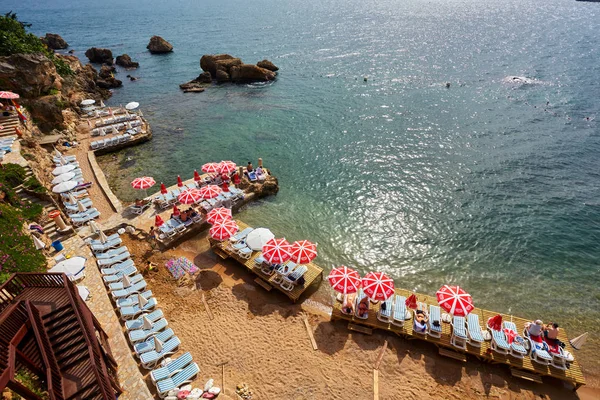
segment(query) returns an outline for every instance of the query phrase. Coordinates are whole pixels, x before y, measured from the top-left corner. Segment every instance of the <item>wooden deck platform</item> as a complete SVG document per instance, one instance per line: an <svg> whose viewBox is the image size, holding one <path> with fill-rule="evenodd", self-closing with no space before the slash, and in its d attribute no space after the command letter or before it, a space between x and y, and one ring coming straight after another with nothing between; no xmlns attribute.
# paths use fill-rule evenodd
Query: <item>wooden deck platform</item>
<svg viewBox="0 0 600 400"><path fill-rule="evenodd" d="M440 339L413 333L413 319L406 320L403 327L383 322L377 319L377 313L379 309L379 304L371 304L368 319L364 320L341 313L341 303L336 301L333 307L332 319L348 320L350 324L365 326L369 328L389 331L410 339L420 339L434 344L440 348L463 354L475 356L481 361L506 365L511 368L513 375L535 381L535 377L541 377L548 376L572 383L576 389L585 384L585 380L580 366L576 359L567 370L563 371L551 366L544 366L532 361L528 355L521 359L510 356L505 356L492 351L488 341L484 342L480 348L467 345L466 352L455 347L450 343L451 335L451 324L442 323L443 332ZM480 325L484 330L484 325L489 318L499 313L476 308L472 312L479 314ZM503 320L512 320L517 326L521 335L526 319L503 314ZM566 349L575 356L576 352L570 344L564 329L559 331L559 339L566 344ZM418 301L433 305L438 305L437 300L433 297L416 293ZM396 294L407 297L413 293L402 289L396 289ZM444 356L447 352L439 352Z"/></svg>
<svg viewBox="0 0 600 400"><path fill-rule="evenodd" d="M254 260L262 253L256 250L249 259L244 259L235 254L227 249L228 241L219 242L209 237L209 241L214 252L223 259L230 258L234 259L260 278L263 282L259 285L268 290L268 286L279 291L287 296L295 302L299 299L304 292L314 283L318 281L320 283L324 270L313 263L305 264L309 269L304 276L305 282L303 286L296 285L293 290L289 291L284 290L281 286L273 281L275 275L271 276L265 275L257 265ZM242 221L236 220L240 231L250 227Z"/></svg>

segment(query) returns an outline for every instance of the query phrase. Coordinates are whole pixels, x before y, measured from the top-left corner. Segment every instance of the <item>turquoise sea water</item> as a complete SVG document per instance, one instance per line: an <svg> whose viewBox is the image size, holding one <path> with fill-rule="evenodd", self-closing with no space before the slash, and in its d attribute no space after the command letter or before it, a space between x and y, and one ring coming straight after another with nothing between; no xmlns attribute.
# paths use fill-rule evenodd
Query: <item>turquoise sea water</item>
<svg viewBox="0 0 600 400"><path fill-rule="evenodd" d="M539 1L409 0L240 1L202 2L190 1L5 1L1 5L32 24L34 33L59 32L81 56L89 46L108 47L117 55L126 52L142 65L134 74L140 81L125 82L107 104L116 105L138 100L155 133L153 141L118 156L121 170L111 177L119 195L130 200L136 194L127 187L131 178L146 174L173 185L177 174L188 177L205 162L231 159L241 164L262 157L279 179L282 191L276 196L246 209L240 217L249 224L266 226L290 240L306 238L319 243L318 263L327 268L344 263L363 272L374 269L387 271L401 287L432 293L444 283L461 284L473 295L477 306L528 317L559 321L573 334L596 330L600 319L600 220L599 29L600 4L560 0ZM181 94L177 85L198 76L200 55L225 51L251 64L267 57L282 69L276 82L264 85L214 86L202 94ZM150 36L158 33L174 45L173 54L152 57L145 48ZM588 370L598 371L600 366L589 354L600 342L594 333L584 360ZM531 78L531 84L519 85L503 81L513 75ZM103 163L114 162L111 155Z"/></svg>

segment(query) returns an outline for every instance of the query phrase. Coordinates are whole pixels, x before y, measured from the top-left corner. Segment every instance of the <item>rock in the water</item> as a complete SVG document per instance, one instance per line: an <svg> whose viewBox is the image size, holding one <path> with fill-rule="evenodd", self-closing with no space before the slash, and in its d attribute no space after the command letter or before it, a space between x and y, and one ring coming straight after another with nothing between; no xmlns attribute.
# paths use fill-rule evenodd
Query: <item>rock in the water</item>
<svg viewBox="0 0 600 400"><path fill-rule="evenodd" d="M183 92L186 93L200 93L205 91L205 88L201 87L193 87L191 88L183 89Z"/></svg>
<svg viewBox="0 0 600 400"><path fill-rule="evenodd" d="M97 80L96 82L97 86L104 89L108 89L120 87L122 86L122 81L118 80L113 77L110 77L106 78L102 78Z"/></svg>
<svg viewBox="0 0 600 400"><path fill-rule="evenodd" d="M68 43L59 35L58 34L46 33L45 37L40 38L43 43L50 49L55 50L64 49L68 48Z"/></svg>
<svg viewBox="0 0 600 400"><path fill-rule="evenodd" d="M200 66L203 71L210 72L211 76L216 77L216 73L218 69L224 70L226 73L231 74L231 68L237 65L241 65L242 63L241 59L232 56L228 54L220 54L216 55L203 55L200 61Z"/></svg>
<svg viewBox="0 0 600 400"><path fill-rule="evenodd" d="M199 80L200 77L197 78L191 81L180 85L180 88L185 92L203 92L208 83L204 83Z"/></svg>
<svg viewBox="0 0 600 400"><path fill-rule="evenodd" d="M131 57L126 54L122 54L124 55L118 56L116 58L116 64L121 66L125 68L135 68L139 67L139 63L137 62L132 61Z"/></svg>
<svg viewBox="0 0 600 400"><path fill-rule="evenodd" d="M232 66L230 75L233 82L246 82L263 81L267 81L274 80L276 76L275 72L250 64L243 64L236 66Z"/></svg>
<svg viewBox="0 0 600 400"><path fill-rule="evenodd" d="M173 46L163 38L159 36L153 36L150 40L149 44L147 45L147 49L154 54L167 53L173 51Z"/></svg>
<svg viewBox="0 0 600 400"><path fill-rule="evenodd" d="M202 73L201 73L196 80L202 83L211 83L212 81L212 77L210 72L206 71Z"/></svg>
<svg viewBox="0 0 600 400"><path fill-rule="evenodd" d="M31 54L14 54L10 56L0 57L0 80L3 90L7 90L14 91L25 98L30 98L37 97L49 92L52 89L56 88L56 84L62 80L58 74L52 61L41 53L33 53Z"/></svg>
<svg viewBox="0 0 600 400"><path fill-rule="evenodd" d="M254 182L256 183L250 182L245 176L241 181L241 183L238 187L246 192L255 193L258 198L266 197L268 196L277 194L279 189L278 183L278 179L271 175L267 175L266 179L262 183Z"/></svg>
<svg viewBox="0 0 600 400"><path fill-rule="evenodd" d="M88 58L90 62L95 63L102 64L106 64L113 65L113 56L111 50L102 48L98 48L92 47L85 52L86 57Z"/></svg>
<svg viewBox="0 0 600 400"><path fill-rule="evenodd" d="M216 75L215 78L218 83L228 82L230 81L230 77L228 73L225 70L219 69L216 71Z"/></svg>
<svg viewBox="0 0 600 400"><path fill-rule="evenodd" d="M258 62L257 65L257 66L274 72L279 70L280 69L276 66L270 61L266 59L263 60Z"/></svg>
<svg viewBox="0 0 600 400"><path fill-rule="evenodd" d="M99 74L99 76L104 79L113 77L113 75L116 70L116 68L114 66L110 65L102 65Z"/></svg>

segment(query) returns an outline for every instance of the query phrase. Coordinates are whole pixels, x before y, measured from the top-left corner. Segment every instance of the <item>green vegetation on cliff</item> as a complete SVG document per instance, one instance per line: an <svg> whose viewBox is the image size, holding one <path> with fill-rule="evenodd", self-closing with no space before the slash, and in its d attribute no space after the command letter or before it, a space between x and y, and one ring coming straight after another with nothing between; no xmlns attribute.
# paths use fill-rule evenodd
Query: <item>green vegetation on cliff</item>
<svg viewBox="0 0 600 400"><path fill-rule="evenodd" d="M28 33L25 29L31 25L19 21L15 13L10 12L0 17L0 56L9 56L15 54L44 53L54 64L58 73L62 76L70 75L74 73L66 62L55 56L53 51L47 48L38 37L31 33Z"/></svg>

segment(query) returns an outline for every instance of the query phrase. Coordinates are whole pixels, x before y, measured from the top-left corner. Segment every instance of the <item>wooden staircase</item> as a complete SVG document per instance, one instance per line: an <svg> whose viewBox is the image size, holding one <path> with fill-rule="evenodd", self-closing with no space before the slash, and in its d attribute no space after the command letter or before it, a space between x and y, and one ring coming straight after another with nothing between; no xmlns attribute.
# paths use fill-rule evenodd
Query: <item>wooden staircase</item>
<svg viewBox="0 0 600 400"><path fill-rule="evenodd" d="M16 134L15 127L18 127L20 123L18 116L15 113L7 117L0 116L0 126L4 127L0 132L0 137L12 136Z"/></svg>

